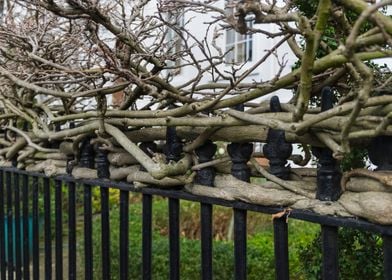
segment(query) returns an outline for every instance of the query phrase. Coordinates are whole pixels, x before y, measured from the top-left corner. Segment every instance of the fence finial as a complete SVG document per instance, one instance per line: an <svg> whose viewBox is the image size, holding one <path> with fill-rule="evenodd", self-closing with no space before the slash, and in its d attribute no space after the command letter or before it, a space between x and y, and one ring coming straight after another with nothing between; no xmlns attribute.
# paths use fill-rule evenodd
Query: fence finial
<svg viewBox="0 0 392 280"><path fill-rule="evenodd" d="M199 161L199 163L202 163L210 161L214 156L217 149L217 146L211 140L207 140L203 145L195 149L195 152L198 157ZM195 179L195 183L208 186L213 186L214 184L215 172L215 168L212 166L208 166L197 171L196 177Z"/></svg>
<svg viewBox="0 0 392 280"><path fill-rule="evenodd" d="M341 188L340 183L342 174L337 160L333 158L331 149L315 147L311 149L313 153L319 160L318 164L317 177L317 187L316 198L320 200L327 201L334 201L338 200L341 194ZM330 87L326 87L322 89L321 98L321 110L324 111L331 109L333 106L333 100L334 96L332 91Z"/></svg>
<svg viewBox="0 0 392 280"><path fill-rule="evenodd" d="M81 167L92 168L90 169L94 168L94 148L92 144L90 143L91 139L91 137L88 137L83 140L82 140L80 148L80 155L79 166Z"/></svg>
<svg viewBox="0 0 392 280"><path fill-rule="evenodd" d="M176 128L174 127L167 127L166 134L166 144L164 148L165 155L168 162L171 161L178 161L181 159L182 147L183 146L178 136L177 137Z"/></svg>
<svg viewBox="0 0 392 280"><path fill-rule="evenodd" d="M67 156L66 169L66 173L70 175L72 174L72 169L73 171L74 166L76 163L74 154L70 154L68 155ZM69 128L71 129L75 128L75 124L73 121L69 123Z"/></svg>
<svg viewBox="0 0 392 280"><path fill-rule="evenodd" d="M110 178L109 163L107 156L108 155L108 151L101 148L101 145L97 144L95 148L96 151L95 156L95 162L97 173L98 178Z"/></svg>
<svg viewBox="0 0 392 280"><path fill-rule="evenodd" d="M292 152L292 145L286 142L285 137L285 133L283 130L269 129L267 137L267 143L263 147L263 151L264 155L269 161L269 169L270 173L284 180L288 180L290 175L290 166L287 165L287 160L290 156ZM270 99L270 106L271 112L280 112L282 111L279 98L275 96Z"/></svg>
<svg viewBox="0 0 392 280"><path fill-rule="evenodd" d="M253 152L253 143L237 143L233 142L227 146L227 151L232 161L232 166L231 171L232 175L240 180L247 182L250 182L250 177L251 173L247 163L250 159ZM234 107L234 109L240 111L244 111L244 104L239 104Z"/></svg>

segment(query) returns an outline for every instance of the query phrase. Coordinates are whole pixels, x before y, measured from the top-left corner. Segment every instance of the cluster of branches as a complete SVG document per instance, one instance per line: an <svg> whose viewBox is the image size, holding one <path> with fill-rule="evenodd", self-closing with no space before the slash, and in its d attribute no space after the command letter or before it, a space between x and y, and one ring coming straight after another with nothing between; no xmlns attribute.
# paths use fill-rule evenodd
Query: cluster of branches
<svg viewBox="0 0 392 280"><path fill-rule="evenodd" d="M325 0L313 1L316 11L309 13L299 10L300 3L290 1L226 1L230 9L225 9L221 1L153 0L128 1L80 0L16 0L0 2L2 13L0 32L0 100L2 113L0 119L3 129L13 133L7 140L1 140L4 147L0 153L8 158L17 154L49 153L58 151L45 146L52 140L72 140L76 143L88 134L95 134L100 141L121 146L134 157L156 178L183 173L192 164L190 159L176 170L155 162L136 145L137 141L162 140L166 126L183 127L181 138L188 142L183 151L188 155L207 139L238 142L245 141L265 141L269 128L285 130L287 141L329 147L337 158L350 151L350 146L363 144L368 139L381 135L391 135L392 103L390 70L380 73L369 61L380 58L389 58L392 54L392 19L379 11L392 5L392 0L369 3L363 0ZM224 59L228 52L219 45L225 31L230 28L242 34L251 34L276 38L276 44L253 63L227 64ZM275 76L265 81L250 81L250 77L267 63L285 44L300 61L299 67L284 75L285 59L276 57L280 67ZM268 104L258 101L261 97L281 89L290 89L295 93L290 103L282 105L283 113L270 113ZM325 86L333 87L338 94L337 106L320 114L320 108L309 105ZM202 37L190 26L201 17L207 19ZM109 100L113 94L123 94L122 103L115 106ZM187 81L179 81L175 75L180 72L188 72ZM231 109L240 104L246 104L243 112ZM22 123L28 123L29 131L23 131ZM277 25L276 32L271 32L270 25ZM179 24L179 18L184 18L183 24Z"/></svg>

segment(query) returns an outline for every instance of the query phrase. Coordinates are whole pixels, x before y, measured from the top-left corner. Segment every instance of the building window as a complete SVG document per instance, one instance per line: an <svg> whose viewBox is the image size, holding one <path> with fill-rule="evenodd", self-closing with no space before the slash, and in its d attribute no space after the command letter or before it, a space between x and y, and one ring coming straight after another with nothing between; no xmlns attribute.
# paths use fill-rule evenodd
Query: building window
<svg viewBox="0 0 392 280"><path fill-rule="evenodd" d="M232 29L233 28L226 30L226 46L225 51L226 49L225 61L227 64L238 63L243 63L252 60L253 52L253 34L241 34ZM225 10L227 14L234 14L234 6L233 1L226 1L226 5ZM247 23L248 28L252 28L253 23L250 19Z"/></svg>
<svg viewBox="0 0 392 280"><path fill-rule="evenodd" d="M181 35L183 31L180 29L184 27L184 15L182 9L180 9L177 11L168 13L167 16L168 27L166 35L167 52L168 58L165 64L169 67L178 67L181 65L181 61L180 57L183 50L182 37ZM177 72L179 71L174 71Z"/></svg>

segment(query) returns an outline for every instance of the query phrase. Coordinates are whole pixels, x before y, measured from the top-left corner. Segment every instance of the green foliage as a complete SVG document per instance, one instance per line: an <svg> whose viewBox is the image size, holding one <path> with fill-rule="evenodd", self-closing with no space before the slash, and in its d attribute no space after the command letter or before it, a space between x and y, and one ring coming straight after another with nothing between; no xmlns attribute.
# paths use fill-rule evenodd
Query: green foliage
<svg viewBox="0 0 392 280"><path fill-rule="evenodd" d="M344 157L340 164L341 168L343 172L351 170L357 168L361 168L365 167L366 163L367 156L367 152L365 149L355 148L352 151Z"/></svg>
<svg viewBox="0 0 392 280"><path fill-rule="evenodd" d="M383 279L383 269L382 240L380 236L367 232L346 228L341 228L339 231L339 279L357 279L361 280L374 279ZM306 245L301 247L299 251L299 258L307 264L303 269L306 276L305 279L321 279L321 270L320 263L322 263L321 242L321 234L319 233L313 241ZM341 161L341 170L348 171L354 168L362 168L366 166L367 150L355 148Z"/></svg>
<svg viewBox="0 0 392 280"><path fill-rule="evenodd" d="M255 224L259 223L258 227L254 227L253 234L248 237L248 279L274 279L275 275L274 266L273 235L270 216L260 215L256 216L249 216L250 223ZM155 199L153 206L153 241L152 246L153 254L152 279L169 279L169 248L166 225L167 225L167 200ZM290 268L294 279L305 279L302 272L302 261L298 257L300 245L304 246L312 240L318 230L318 225L293 220L289 220ZM141 223L142 211L140 202L130 204L129 233L130 244L129 249L129 270L131 279L141 279ZM182 228L180 241L181 255L180 267L181 279L200 279L200 241L184 237L187 230ZM213 243L213 263L214 279L233 279L234 265L233 242L215 239ZM111 258L111 279L119 279L119 216L118 209L114 208L110 212ZM99 216L93 221L93 233L94 279L101 279L101 228ZM199 212L198 203L186 202L181 202L181 215L180 220L193 219L193 226L199 223L199 217L195 214ZM214 211L220 218L231 213L231 209L225 208L226 212L217 207ZM79 246L79 254L83 255L83 246ZM79 278L83 278L82 270ZM219 239L220 235L214 236ZM265 220L264 216L270 218Z"/></svg>
<svg viewBox="0 0 392 280"><path fill-rule="evenodd" d="M341 279L382 279L382 241L377 235L342 228L339 232L339 253L340 275ZM319 225L290 219L289 224L289 245L290 273L291 279L320 279L321 267L321 255ZM272 223L267 215L249 215L249 225L258 224L252 227L248 239L248 279L275 279ZM180 267L181 279L200 279L200 245L198 229L199 221L199 204L185 201L180 204L181 237L180 241L181 255ZM152 275L153 279L169 279L169 256L167 206L167 200L156 198L153 205L153 239L152 248L153 252ZM129 270L131 279L141 279L141 258L142 250L141 246L142 214L141 204L137 197L131 197L136 201L130 204L129 229L129 238L130 242L129 251ZM221 229L219 234L215 232L213 246L213 259L214 279L232 279L234 271L233 242L225 240L225 230ZM119 279L119 212L116 206L111 209L110 218L110 237L111 279ZM101 279L101 225L100 216L96 215L93 224L93 255L94 279ZM222 220L229 221L231 208L216 207L213 212ZM83 256L83 246L78 246L79 254ZM78 277L83 278L83 270Z"/></svg>
<svg viewBox="0 0 392 280"><path fill-rule="evenodd" d="M349 280L354 279L362 280L374 279L374 280L383 278L382 249L382 241L379 236L371 233L350 229L342 229L339 230L339 279L345 279ZM306 276L305 279L313 280L314 279L321 279L321 269L320 264L322 263L321 242L321 234L318 234L316 238L310 243L302 248L299 253L300 259L308 265L303 267Z"/></svg>
<svg viewBox="0 0 392 280"><path fill-rule="evenodd" d="M311 18L316 14L318 3L320 1L310 0L295 0L294 3L294 4L298 9L298 10L302 12L305 17Z"/></svg>
<svg viewBox="0 0 392 280"><path fill-rule="evenodd" d="M274 274L273 263L273 248L271 240L267 241L265 235L249 240L248 255L248 264L250 275L249 279L260 279L259 275L265 275L265 279L273 279ZM130 211L130 225L129 238L130 242L129 251L130 258L129 265L130 277L133 279L141 279L141 220L140 222L141 212L140 207L133 207ZM200 279L200 241L181 238L180 242L181 254L181 265L180 270L182 279ZM214 259L213 263L214 273L214 279L220 279L224 280L232 278L234 260L232 243L224 241L214 241L213 248ZM153 279L169 279L169 246L167 236L161 236L158 231L154 231L153 236L153 260L152 275ZM113 209L111 213L111 227L110 231L111 243L110 247L112 279L119 279L118 273L119 271L119 216L117 210ZM94 279L101 279L101 255L97 252L101 252L101 244L100 240L101 236L100 219L95 219L93 228L94 274ZM82 247L80 247L80 253L82 254Z"/></svg>

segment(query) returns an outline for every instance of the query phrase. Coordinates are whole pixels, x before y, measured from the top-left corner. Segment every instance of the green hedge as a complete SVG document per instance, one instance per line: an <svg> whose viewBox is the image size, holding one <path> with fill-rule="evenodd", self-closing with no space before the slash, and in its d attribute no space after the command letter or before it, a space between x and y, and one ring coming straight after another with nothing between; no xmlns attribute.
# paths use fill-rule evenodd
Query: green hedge
<svg viewBox="0 0 392 280"><path fill-rule="evenodd" d="M341 228L339 232L340 252L339 258L340 268L340 279L382 279L382 257L381 238L375 235ZM290 219L289 224L289 241L290 279L321 279L321 258L319 225ZM248 279L275 279L272 224L269 216L259 214L250 216L248 223L255 229L248 234ZM153 209L153 237L152 252L153 256L152 271L153 279L169 279L169 247L167 233L167 200L154 200ZM130 242L129 251L129 270L131 279L141 279L141 202L134 202L130 206L129 238ZM180 241L181 257L180 266L181 279L200 279L200 241L195 239L183 237L188 234L182 228ZM214 240L213 245L213 265L214 279L233 279L234 265L233 243L223 240ZM111 279L119 279L119 212L117 208L113 208L110 213L111 259ZM101 279L101 228L100 219L97 215L93 223L93 255L94 279ZM187 228L192 227L191 218L195 227L199 225L199 220L197 203L181 202L181 221L188 220ZM217 207L213 212L218 216L230 215L231 211ZM81 260L83 260L83 246L78 246ZM80 270L80 279L83 279L83 271ZM82 262L79 267L83 267Z"/></svg>
<svg viewBox="0 0 392 280"><path fill-rule="evenodd" d="M379 235L374 234L351 229L342 229L339 230L339 279L346 280L356 279L357 280L366 280L370 279L374 280L383 279L383 262L382 239ZM321 245L321 234L318 234L314 240L302 248L299 252L300 259L309 265L304 266L303 271L307 279L312 280L321 279L321 268L319 264L322 262Z"/></svg>
<svg viewBox="0 0 392 280"><path fill-rule="evenodd" d="M248 263L249 279L260 279L260 275L263 275L263 279L274 279L273 243L271 235L262 236L260 235L248 240ZM180 238L181 258L180 266L181 279L200 279L200 241ZM222 241L213 241L213 265L214 279L220 279L225 280L233 278L234 265L234 258L232 242ZM160 235L158 232L154 232L152 248L153 254L153 262L152 273L153 279L169 279L169 264L168 237ZM130 258L129 265L130 275L131 279L141 279L141 227L140 220L131 212L129 239L130 240L129 253ZM111 279L119 279L119 222L117 209L112 210L110 223L111 247ZM94 279L101 279L101 236L100 220L96 219L93 225ZM83 251L83 246L79 246L81 255Z"/></svg>

